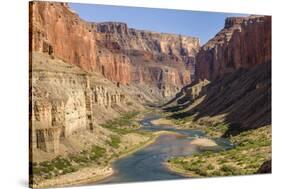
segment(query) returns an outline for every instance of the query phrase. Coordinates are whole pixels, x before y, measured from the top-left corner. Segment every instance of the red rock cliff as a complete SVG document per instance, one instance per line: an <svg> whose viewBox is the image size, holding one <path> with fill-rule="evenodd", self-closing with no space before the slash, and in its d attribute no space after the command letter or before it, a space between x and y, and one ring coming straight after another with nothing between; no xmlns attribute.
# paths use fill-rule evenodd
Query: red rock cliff
<svg viewBox="0 0 281 189"><path fill-rule="evenodd" d="M271 60L271 16L250 16L248 17L235 17L227 18L225 22L225 27L213 38L202 47L197 55L196 74L197 79L201 80L205 79L212 80L226 73L229 73L242 67L245 68L253 67L255 65L265 63Z"/></svg>
<svg viewBox="0 0 281 189"><path fill-rule="evenodd" d="M31 15L31 30L32 50L35 51L45 52L56 56L65 60L70 63L78 65L82 68L86 70L91 70L95 67L96 57L96 48L95 34L90 31L88 24L79 19L78 15L70 11L66 4L60 3L32 2L30 7Z"/></svg>
<svg viewBox="0 0 281 189"><path fill-rule="evenodd" d="M191 82L192 67L189 60L193 60L199 48L199 41L197 38L171 34L166 34L132 29L128 28L126 24L113 22L99 23L89 23L84 21L64 3L33 2L30 9L32 17L31 38L32 43L31 50L48 53L60 58L72 64L77 65L85 70L90 72L95 71L101 73L108 79L125 84L143 84L161 89L166 88L178 88ZM155 78L154 74L158 75Z"/></svg>

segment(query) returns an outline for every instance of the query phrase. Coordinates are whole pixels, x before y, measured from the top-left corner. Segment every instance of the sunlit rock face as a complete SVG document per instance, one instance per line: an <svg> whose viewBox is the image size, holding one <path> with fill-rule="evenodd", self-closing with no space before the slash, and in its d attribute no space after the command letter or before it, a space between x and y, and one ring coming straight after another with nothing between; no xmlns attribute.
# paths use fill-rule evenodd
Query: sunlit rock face
<svg viewBox="0 0 281 189"><path fill-rule="evenodd" d="M39 149L46 152L55 153L59 153L59 149L60 139L67 138L78 132L88 131L92 132L98 120L96 111L101 111L106 116L110 117L114 112L114 108L118 108L118 113L122 113L120 107L124 107L128 96L112 83L107 80L103 83L99 79L77 67L69 64L63 61L42 53L32 53L32 62L30 80L31 84L30 93L30 118L32 143L31 146L34 149Z"/></svg>
<svg viewBox="0 0 281 189"><path fill-rule="evenodd" d="M178 35L161 33L139 30L128 28L125 23L111 22L107 22L103 23L93 24L99 34L98 43L106 49L111 51L112 54L117 52L125 54L125 57L129 57L131 68L131 83L143 85L144 84L152 88L158 88L163 96L172 96L182 85L190 84L192 80L191 75L193 68L190 60L193 60L199 48L199 41L197 38Z"/></svg>
<svg viewBox="0 0 281 189"><path fill-rule="evenodd" d="M62 59L72 64L77 65L86 71L91 72L98 72L108 79L124 85L144 84L164 95L169 95L185 85L191 83L194 66L194 59L200 47L198 38L184 36L180 35L160 33L134 29L130 28L124 23L111 22L99 23L91 23L81 20L77 14L69 8L67 4L61 3L33 2L30 9L32 17L31 40L31 50L46 53ZM161 77L154 77L155 69L157 73L161 71Z"/></svg>
<svg viewBox="0 0 281 189"><path fill-rule="evenodd" d="M226 73L230 73L241 68L250 68L259 64L268 63L271 59L271 16L250 16L248 17L231 17L226 19L224 28L213 38L206 43L200 50L196 57L196 76L198 80L205 80L203 79L213 80L221 76Z"/></svg>

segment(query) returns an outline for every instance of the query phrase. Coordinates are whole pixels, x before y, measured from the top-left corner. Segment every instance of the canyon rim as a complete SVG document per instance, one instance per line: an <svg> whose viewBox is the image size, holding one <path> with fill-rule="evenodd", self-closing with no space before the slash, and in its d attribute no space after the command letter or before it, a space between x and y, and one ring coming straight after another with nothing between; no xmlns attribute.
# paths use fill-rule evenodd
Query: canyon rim
<svg viewBox="0 0 281 189"><path fill-rule="evenodd" d="M39 188L77 185L174 179L271 173L271 23L271 16L257 15L245 15L225 18L223 27L204 44L200 44L200 36L194 36L133 28L126 23L113 20L99 22L85 21L68 3L36 1L29 3L29 97L29 113L30 187Z"/></svg>

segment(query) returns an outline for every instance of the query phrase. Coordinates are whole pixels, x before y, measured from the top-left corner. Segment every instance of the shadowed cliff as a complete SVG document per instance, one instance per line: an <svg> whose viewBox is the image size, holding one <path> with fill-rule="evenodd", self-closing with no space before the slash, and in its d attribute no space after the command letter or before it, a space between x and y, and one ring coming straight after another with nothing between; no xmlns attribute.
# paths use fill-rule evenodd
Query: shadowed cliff
<svg viewBox="0 0 281 189"><path fill-rule="evenodd" d="M266 125L271 124L271 63L258 65L251 69L244 69L242 68L215 81L205 86L195 99L193 99L184 93L178 96L177 101L177 105L165 108L166 111L174 112L181 111L180 113L175 113L171 116L174 118L183 118L187 116L194 115L194 121L197 121L205 117L211 117L222 116L223 121L229 125L228 131L225 134L225 136L234 135L242 131L261 127ZM187 111L182 111L186 108L195 103L202 99L203 99L200 103ZM191 90L193 86L190 86L189 90Z"/></svg>
<svg viewBox="0 0 281 189"><path fill-rule="evenodd" d="M164 105L166 111L174 112L173 118L182 118L192 115L194 116L194 121L198 121L208 119L214 122L222 121L228 124L229 128L225 136L238 134L241 131L258 128L266 125L271 124L271 17L267 16L248 16L250 17L227 18L225 22L225 27L213 38L202 47L196 57L196 81L182 89L171 101Z"/></svg>

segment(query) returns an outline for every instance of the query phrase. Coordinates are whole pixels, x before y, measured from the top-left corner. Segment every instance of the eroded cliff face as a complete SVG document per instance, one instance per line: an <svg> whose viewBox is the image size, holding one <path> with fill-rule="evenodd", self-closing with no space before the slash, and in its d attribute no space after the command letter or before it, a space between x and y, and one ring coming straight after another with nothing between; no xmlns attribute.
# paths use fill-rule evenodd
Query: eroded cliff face
<svg viewBox="0 0 281 189"><path fill-rule="evenodd" d="M89 23L84 21L65 4L61 3L33 2L30 7L32 24L31 35L31 47L32 51L44 52L64 60L72 64L77 65L87 72L98 72L108 79L124 85L138 85L148 87L162 95L171 95L178 89L185 85L190 83L194 77L194 58L199 48L199 39L192 37L138 30L128 28L126 24L113 22L101 23ZM158 78L153 76L158 74Z"/></svg>
<svg viewBox="0 0 281 189"><path fill-rule="evenodd" d="M196 76L198 80L205 80L203 79L213 80L227 73L231 73L240 68L250 68L259 64L268 63L271 59L271 16L251 16L249 17L235 17L227 18L225 22L225 27L213 38L202 47L196 57Z"/></svg>
<svg viewBox="0 0 281 189"><path fill-rule="evenodd" d="M91 23L84 21L64 3L40 2L31 2L30 7L30 33L31 71L30 112L32 149L44 151L48 153L60 154L61 149L59 147L64 138L70 138L73 134L86 131L95 132L96 126L106 120L114 118L124 112L142 108L141 103L160 99L164 97L171 96L183 86L189 84L194 76L194 58L199 48L199 42L197 38L131 29L126 24L113 22L101 23Z"/></svg>
<svg viewBox="0 0 281 189"><path fill-rule="evenodd" d="M57 154L59 151L60 140L69 137L78 132L86 131L95 132L96 125L121 113L134 108L125 105L132 100L127 94L112 83L95 75L87 73L78 67L71 65L59 59L55 59L48 55L40 53L32 53L31 73L30 77L31 85L30 98L31 113L30 111L32 145L30 146L34 149L39 149L43 151ZM109 117L107 119L101 116Z"/></svg>
<svg viewBox="0 0 281 189"><path fill-rule="evenodd" d="M137 30L132 28L128 28L127 23L113 22L106 22L102 23L91 24L95 28L97 32L103 34L99 40L103 44L105 44L108 48L112 50L133 51L138 51L147 52L151 57L155 56L155 58L161 58L161 56L168 56L172 57L176 60L186 58L189 56L195 56L199 47L199 42L198 38L192 37L183 36L174 34L161 33L142 30Z"/></svg>
<svg viewBox="0 0 281 189"><path fill-rule="evenodd" d="M180 87L191 83L194 72L193 71L195 61L194 58L199 48L199 41L197 38L178 35L136 30L128 27L125 23L110 22L106 22L92 25L100 35L99 34L98 43L105 49L109 49L112 54L118 52L124 54L130 59L131 67L131 83L150 88L154 92L156 87L158 93L164 97L173 95Z"/></svg>

